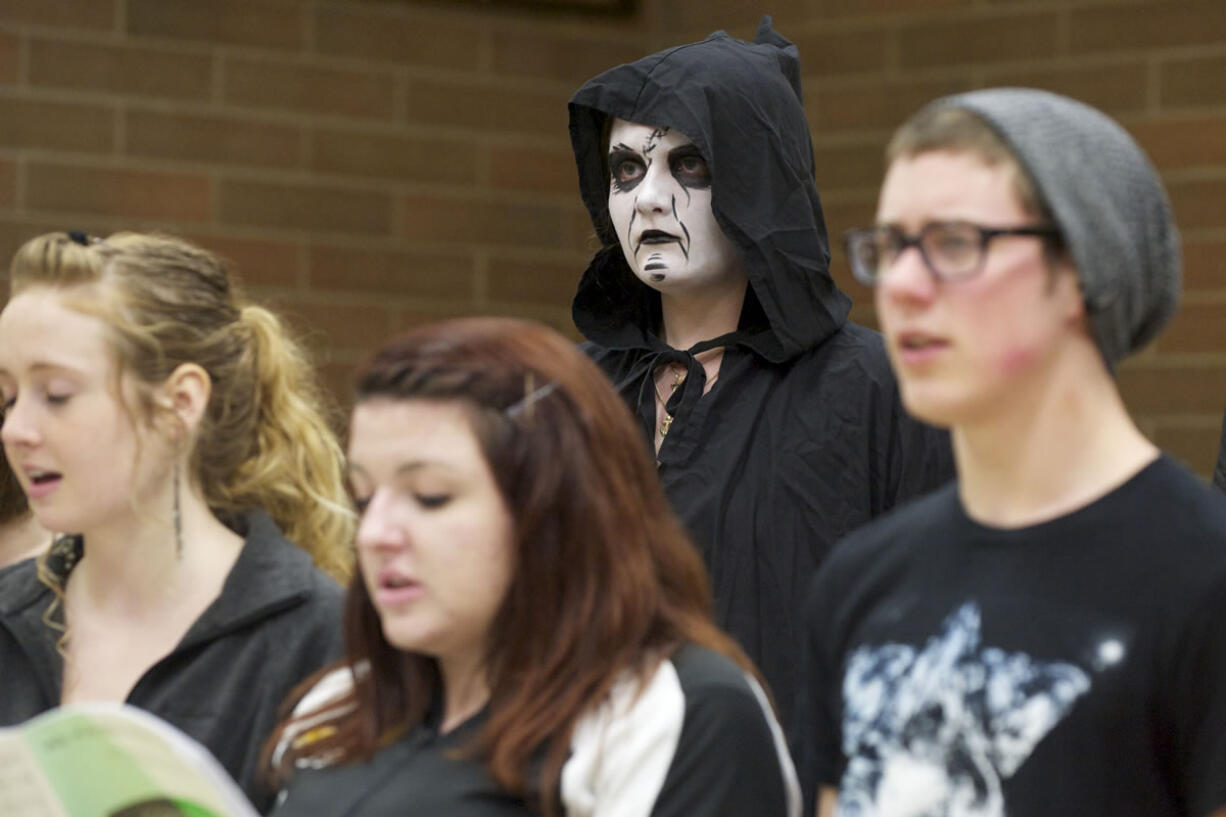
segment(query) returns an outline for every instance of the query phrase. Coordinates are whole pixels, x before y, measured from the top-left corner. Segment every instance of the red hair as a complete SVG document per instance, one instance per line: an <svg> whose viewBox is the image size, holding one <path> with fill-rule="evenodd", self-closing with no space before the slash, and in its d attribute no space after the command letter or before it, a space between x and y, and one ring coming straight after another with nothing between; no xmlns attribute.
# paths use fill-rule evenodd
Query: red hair
<svg viewBox="0 0 1226 817"><path fill-rule="evenodd" d="M486 666L491 695L486 723L465 752L484 763L497 783L554 811L553 796L576 721L599 703L626 670L644 675L682 643L697 643L730 657L748 671L755 672L745 655L711 620L709 585L703 561L673 513L659 484L648 442L602 372L568 340L543 326L511 319L471 318L425 326L389 343L373 357L358 379L357 399L453 400L467 406L475 434L515 523L513 578L487 638ZM368 758L389 740L422 722L440 683L434 659L403 652L384 640L379 618L359 577L350 586L346 609L347 666L354 669L355 687L327 724L331 736L280 759L283 774L298 755L326 755L336 763ZM545 763L539 787L529 771L543 748Z"/></svg>

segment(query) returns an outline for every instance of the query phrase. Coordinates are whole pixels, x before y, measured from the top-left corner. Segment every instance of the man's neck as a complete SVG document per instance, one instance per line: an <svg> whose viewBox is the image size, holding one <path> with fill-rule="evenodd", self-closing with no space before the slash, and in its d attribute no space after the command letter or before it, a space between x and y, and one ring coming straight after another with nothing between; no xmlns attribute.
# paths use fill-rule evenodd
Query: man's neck
<svg viewBox="0 0 1226 817"><path fill-rule="evenodd" d="M1042 383L1019 391L1014 400L988 420L954 428L952 434L959 479L959 493L967 513L976 520L995 527L1021 527L1053 519L1084 507L1128 480L1158 456L1159 450L1140 433L1128 414L1113 378L1102 365L1069 365Z"/></svg>

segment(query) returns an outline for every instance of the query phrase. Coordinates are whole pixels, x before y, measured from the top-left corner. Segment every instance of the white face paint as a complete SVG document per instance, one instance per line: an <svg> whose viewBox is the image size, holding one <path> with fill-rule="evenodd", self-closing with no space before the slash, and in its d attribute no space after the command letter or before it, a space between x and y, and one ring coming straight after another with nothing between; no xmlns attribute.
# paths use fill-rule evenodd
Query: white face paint
<svg viewBox="0 0 1226 817"><path fill-rule="evenodd" d="M641 125L615 119L610 132L608 165L610 170L609 213L628 265L641 281L665 294L696 293L745 281L741 253L722 231L712 212L711 174L706 161L689 138L675 130Z"/></svg>

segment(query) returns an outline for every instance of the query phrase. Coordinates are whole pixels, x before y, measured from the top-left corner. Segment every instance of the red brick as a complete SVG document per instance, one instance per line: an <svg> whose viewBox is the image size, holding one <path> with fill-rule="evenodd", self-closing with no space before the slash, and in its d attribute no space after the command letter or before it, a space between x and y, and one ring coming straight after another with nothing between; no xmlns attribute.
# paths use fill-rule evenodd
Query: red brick
<svg viewBox="0 0 1226 817"><path fill-rule="evenodd" d="M353 383L358 364L356 360L364 360L365 356L333 351L326 355L317 354L315 368L320 384L328 399L336 408L337 418L334 424L334 429L342 441L347 433L348 415L352 409Z"/></svg>
<svg viewBox="0 0 1226 817"><path fill-rule="evenodd" d="M290 62L232 57L226 61L224 71L224 97L228 103L270 109L365 118L390 119L393 113L394 85L391 74L387 71L323 67L303 61Z"/></svg>
<svg viewBox="0 0 1226 817"><path fill-rule="evenodd" d="M111 29L115 22L117 0L5 0L0 5L0 23L28 24L69 28L98 29Z"/></svg>
<svg viewBox="0 0 1226 817"><path fill-rule="evenodd" d="M270 0L209 0L203 3L198 0L127 0L127 32L134 35L169 38L207 43L281 49L301 49L304 12L302 2L274 2Z"/></svg>
<svg viewBox="0 0 1226 817"><path fill-rule="evenodd" d="M568 237L565 231L567 216L573 209L570 205L560 206L505 198L497 201L486 201L451 199L433 199L427 196L409 195L403 201L404 230L407 237L422 240L440 240L447 236L454 240L466 240L480 244L548 248L568 248ZM424 213L433 204L439 208Z"/></svg>
<svg viewBox="0 0 1226 817"><path fill-rule="evenodd" d="M1144 109L1147 103L1146 95L1148 85L1147 66L1139 59L1093 65L1064 65L1048 63L1024 68L1012 67L998 69L990 68L986 70L986 83L992 86L1019 86L1040 88L1073 97L1115 115Z"/></svg>
<svg viewBox="0 0 1226 817"><path fill-rule="evenodd" d="M1121 368L1119 378L1122 393L1131 412L1136 415L1189 414L1220 415L1226 403L1226 377L1222 377L1220 367L1203 364L1184 363L1172 365L1158 365L1126 362Z"/></svg>
<svg viewBox="0 0 1226 817"><path fill-rule="evenodd" d="M0 31L0 83L14 83L19 79L20 54L19 56L20 44L19 38L14 34Z"/></svg>
<svg viewBox="0 0 1226 817"><path fill-rule="evenodd" d="M557 206L518 201L488 201L469 198L441 197L413 194L404 196L400 235L412 241L451 242L510 245L527 247L560 248L566 245L563 212Z"/></svg>
<svg viewBox="0 0 1226 817"><path fill-rule="evenodd" d="M1070 46L1072 53L1113 50L1166 48L1226 42L1226 5L1217 0L1168 0L1164 2L1118 4L1069 10Z"/></svg>
<svg viewBox="0 0 1226 817"><path fill-rule="evenodd" d="M865 299L854 298L853 303L848 315L848 320L853 323L877 331L881 331L873 305L871 296Z"/></svg>
<svg viewBox="0 0 1226 817"><path fill-rule="evenodd" d="M531 321L548 327L577 342L581 342L583 338L574 326L569 305L563 306L536 305L523 303L511 304L490 303L482 306L478 314L500 317L511 317Z"/></svg>
<svg viewBox="0 0 1226 817"><path fill-rule="evenodd" d="M277 311L295 328L310 348L362 353L379 347L392 334L392 310L378 303L338 303L334 300L295 299L278 305Z"/></svg>
<svg viewBox="0 0 1226 817"><path fill-rule="evenodd" d="M393 317L393 326L389 338L398 336L417 327L455 318L482 315L491 315L492 311L488 309L479 309L475 306L469 305L436 304L419 306L398 310Z"/></svg>
<svg viewBox="0 0 1226 817"><path fill-rule="evenodd" d="M540 33L521 30L495 30L493 34L493 49L492 72L499 76L525 76L560 81L576 87L587 79L617 65L638 59L646 53L644 45L639 38L622 42L612 42L608 39L585 38L562 32L555 34Z"/></svg>
<svg viewBox="0 0 1226 817"><path fill-rule="evenodd" d="M135 156L266 167L293 167L300 164L301 139L298 127L257 121L247 118L187 114L148 110L129 110L126 114L126 152Z"/></svg>
<svg viewBox="0 0 1226 817"><path fill-rule="evenodd" d="M479 307L473 306L465 307L446 305L413 307L401 311L396 315L393 336L420 326L460 317L476 316L514 317L543 324L552 328L577 342L582 339L570 320L568 309L533 307L522 304L511 307L499 304L486 304Z"/></svg>
<svg viewBox="0 0 1226 817"><path fill-rule="evenodd" d="M567 101L570 95L564 91L544 91L465 82L420 79L410 81L406 105L410 121L427 124L463 127L502 134L517 133L565 135L568 127Z"/></svg>
<svg viewBox="0 0 1226 817"><path fill-rule="evenodd" d="M7 271L9 262L20 246L29 239L39 235L61 229L60 225L50 222L32 222L16 216L0 216L0 270ZM0 303L4 303L8 293L7 275L0 274Z"/></svg>
<svg viewBox="0 0 1226 817"><path fill-rule="evenodd" d="M442 16L409 9L407 5L378 7L374 4L331 4L318 7L315 25L316 48L321 54L381 60L442 69L476 70L484 27Z"/></svg>
<svg viewBox="0 0 1226 817"><path fill-rule="evenodd" d="M832 81L821 83L809 97L811 101L806 108L810 125L817 132L830 132L848 129L887 129L891 131L926 103L937 97L971 89L973 85L969 79L925 79L921 80L859 81ZM821 177L819 172L818 179L820 188Z"/></svg>
<svg viewBox="0 0 1226 817"><path fill-rule="evenodd" d="M904 26L899 33L900 64L904 67L926 67L972 63L987 63L1021 60L1033 61L1056 55L1058 26L1056 13L1031 14L997 15L967 19L940 19Z"/></svg>
<svg viewBox="0 0 1226 817"><path fill-rule="evenodd" d="M1184 230L1201 227L1210 228L1219 228L1226 224L1226 179L1196 179L1170 183L1167 187L1178 224Z"/></svg>
<svg viewBox="0 0 1226 817"><path fill-rule="evenodd" d="M214 235L194 235L187 238L222 258L233 275L246 287L259 288L263 287L292 288L297 286L299 278L299 249L296 243L281 241Z"/></svg>
<svg viewBox="0 0 1226 817"><path fill-rule="evenodd" d="M448 304L438 304L430 306L416 306L398 310L393 318L393 336L403 333L419 326L457 318L492 314L487 310L479 310L474 306L463 306Z"/></svg>
<svg viewBox="0 0 1226 817"><path fill-rule="evenodd" d="M312 289L332 291L357 291L379 293L389 298L410 297L451 300L471 300L474 294L474 265L470 254L465 252L437 252L371 249L315 244L310 249L309 276Z"/></svg>
<svg viewBox="0 0 1226 817"><path fill-rule="evenodd" d="M922 13L937 10L965 8L974 5L975 0L819 0L818 6L824 17L875 17L903 13Z"/></svg>
<svg viewBox="0 0 1226 817"><path fill-rule="evenodd" d="M884 139L862 139L853 144L816 145L814 150L816 173L820 189L824 191L847 189L876 192L879 188L884 174Z"/></svg>
<svg viewBox="0 0 1226 817"><path fill-rule="evenodd" d="M823 200L823 210L831 244L841 243L843 232L848 229L865 227L872 224L875 217L878 192L874 191L870 194L861 194L841 196L833 200L829 198Z"/></svg>
<svg viewBox="0 0 1226 817"><path fill-rule="evenodd" d="M490 183L494 188L501 189L565 194L578 196L578 183L573 152L567 144L560 144L557 148L549 149L509 145L494 145L490 147ZM558 137L560 143L565 141L565 134Z"/></svg>
<svg viewBox="0 0 1226 817"><path fill-rule="evenodd" d="M800 54L802 70L806 76L813 75L824 76L881 71L887 67L888 51L894 37L893 31L880 28L859 28L857 29L825 31L797 35L794 39Z"/></svg>
<svg viewBox="0 0 1226 817"><path fill-rule="evenodd" d="M317 185L295 185L228 179L221 183L219 217L223 223L275 228L344 233L386 234L391 226L391 200L389 194Z"/></svg>
<svg viewBox="0 0 1226 817"><path fill-rule="evenodd" d="M1171 323L1157 341L1157 347L1160 353L1226 353L1226 303L1218 304L1189 303L1185 302Z"/></svg>
<svg viewBox="0 0 1226 817"><path fill-rule="evenodd" d="M1207 418L1205 423L1197 426L1169 425L1159 422L1152 438L1154 443L1168 453L1183 462L1205 479L1211 478L1216 461L1220 439L1220 427Z"/></svg>
<svg viewBox="0 0 1226 817"><path fill-rule="evenodd" d="M26 202L29 209L58 211L66 213L87 213L161 221L202 222L209 218L211 197L209 180L200 175L105 168L55 163L31 162L27 169Z"/></svg>
<svg viewBox="0 0 1226 817"><path fill-rule="evenodd" d="M566 216L566 228L569 239L567 247L579 252L589 260L601 247L601 243L594 229L589 213L580 201L576 201L569 211Z"/></svg>
<svg viewBox="0 0 1226 817"><path fill-rule="evenodd" d="M487 275L487 293L491 300L514 303L528 303L568 308L571 302L581 275L588 263L581 256L571 261L548 261L539 259L529 260L521 258L501 258L496 256L491 258Z"/></svg>
<svg viewBox="0 0 1226 817"><path fill-rule="evenodd" d="M1188 292L1212 290L1226 291L1226 239L1189 239L1185 237L1183 246L1184 278L1184 289Z"/></svg>
<svg viewBox="0 0 1226 817"><path fill-rule="evenodd" d="M1128 129L1144 148L1156 166L1162 170L1179 170L1197 166L1226 165L1226 114L1216 116L1184 117L1145 122L1130 123Z"/></svg>
<svg viewBox="0 0 1226 817"><path fill-rule="evenodd" d="M32 220L22 216L11 214L0 216L0 306L6 301L8 294L8 285L7 272L10 261L22 244L33 237L65 229L61 220ZM97 235L99 230L89 230L90 224L74 221L72 227L86 229Z"/></svg>
<svg viewBox="0 0 1226 817"><path fill-rule="evenodd" d="M629 19L637 3L632 0L536 0L535 4L542 11L547 11L551 13L568 13L576 11L605 15L611 22L620 20ZM721 6L721 0L712 0L712 6L717 7ZM678 3L685 0L673 0Z"/></svg>
<svg viewBox="0 0 1226 817"><path fill-rule="evenodd" d="M16 203L16 161L0 159L0 208L13 209ZM2 266L7 267L7 258Z"/></svg>
<svg viewBox="0 0 1226 817"><path fill-rule="evenodd" d="M470 184L475 183L475 148L471 140L427 138L397 134L350 130L321 130L314 132L311 167L319 171L427 182Z"/></svg>
<svg viewBox="0 0 1226 817"><path fill-rule="evenodd" d="M209 98L212 79L212 59L206 54L152 48L69 42L32 38L29 44L29 69L30 83L37 85L143 96L182 99L205 99Z"/></svg>
<svg viewBox="0 0 1226 817"><path fill-rule="evenodd" d="M701 40L714 30L723 29L735 37L748 40L753 40L762 13L744 0L668 0L651 4L652 25L655 32L669 32L667 42L660 43L661 47ZM790 38L799 23L813 16L813 10L821 5L824 0L772 0L767 7L777 30ZM635 21L631 19L626 21L627 27ZM640 56L652 50L645 48ZM639 2L640 8L648 4Z"/></svg>
<svg viewBox="0 0 1226 817"><path fill-rule="evenodd" d="M1160 99L1162 107L1221 106L1226 105L1226 57L1209 57L1192 59L1172 60L1163 63L1160 70Z"/></svg>
<svg viewBox="0 0 1226 817"><path fill-rule="evenodd" d="M109 109L97 106L69 104L10 97L0 99L0 145L7 147L109 153L114 150L114 115Z"/></svg>

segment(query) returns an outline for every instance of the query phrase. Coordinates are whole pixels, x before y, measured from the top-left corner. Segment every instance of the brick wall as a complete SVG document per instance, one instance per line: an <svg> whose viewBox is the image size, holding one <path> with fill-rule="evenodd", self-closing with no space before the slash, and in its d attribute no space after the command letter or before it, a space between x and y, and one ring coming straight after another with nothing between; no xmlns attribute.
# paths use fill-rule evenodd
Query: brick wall
<svg viewBox="0 0 1226 817"><path fill-rule="evenodd" d="M872 218L883 144L895 124L932 96L986 85L1026 84L1068 93L1115 114L1149 150L1168 184L1186 243L1186 294L1180 316L1159 342L1120 371L1125 395L1147 434L1206 474L1212 466L1226 387L1226 2L1209 0L641 0L639 15L626 19L494 11L469 5L380 0L0 0L0 259L30 234L72 226L102 233L127 227L184 233L231 258L256 295L277 304L313 336L330 381L342 390L349 368L368 348L397 329L434 317L471 313L524 314L570 332L567 303L591 248L590 227L578 199L565 129L565 99L582 80L607 66L722 28L747 37L765 10L801 50L818 170L831 236ZM872 323L869 293L852 282L836 249L835 275L856 299L856 318Z"/></svg>
<svg viewBox="0 0 1226 817"><path fill-rule="evenodd" d="M391 333L423 320L465 313L515 314L536 318L573 334L568 304L577 276L590 254L590 226L579 201L566 129L565 99L587 75L639 55L644 47L640 21L476 11L472 8L387 1L301 2L294 0L0 0L0 258L7 259L29 235L72 227L102 234L125 228L164 230L187 236L231 258L253 295L277 306L311 336L330 384L343 396L352 363Z"/></svg>

